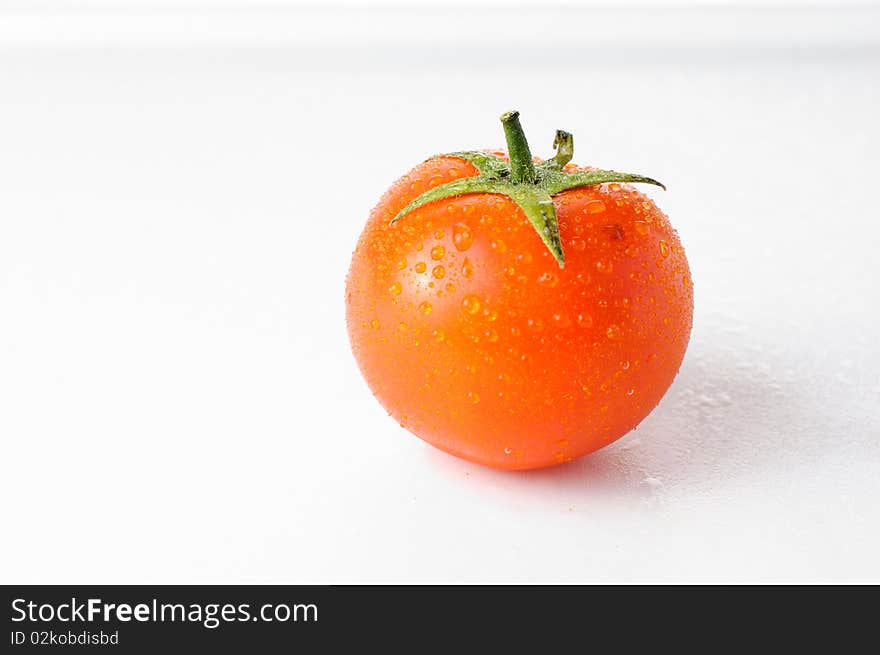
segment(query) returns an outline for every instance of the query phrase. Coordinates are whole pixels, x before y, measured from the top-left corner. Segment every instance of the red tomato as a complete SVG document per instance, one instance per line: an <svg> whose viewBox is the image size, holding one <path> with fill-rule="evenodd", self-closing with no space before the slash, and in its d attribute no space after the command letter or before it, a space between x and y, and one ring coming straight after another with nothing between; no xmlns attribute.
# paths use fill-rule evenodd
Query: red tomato
<svg viewBox="0 0 880 655"><path fill-rule="evenodd" d="M393 218L426 190L480 174L477 166L457 156L439 156L420 164L392 185L371 214L355 250L347 280L347 322L353 351L366 381L384 407L404 427L440 449L475 462L502 469L526 469L561 463L603 447L631 430L657 405L678 371L688 343L692 319L692 283L683 248L667 218L646 195L627 184L616 182L573 187L553 195L564 268L513 199L497 193L475 192L430 201L409 211L392 225ZM565 165L563 173L593 170Z"/></svg>

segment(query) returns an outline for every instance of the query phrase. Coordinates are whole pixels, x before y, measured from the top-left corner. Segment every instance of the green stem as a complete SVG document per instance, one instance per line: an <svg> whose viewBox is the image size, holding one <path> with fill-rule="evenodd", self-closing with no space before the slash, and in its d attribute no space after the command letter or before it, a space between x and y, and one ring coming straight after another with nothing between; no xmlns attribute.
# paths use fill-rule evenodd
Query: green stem
<svg viewBox="0 0 880 655"><path fill-rule="evenodd" d="M508 148L510 160L511 181L515 184L524 183L536 183L536 173L529 146L523 130L519 120L519 111L509 111L500 116Z"/></svg>

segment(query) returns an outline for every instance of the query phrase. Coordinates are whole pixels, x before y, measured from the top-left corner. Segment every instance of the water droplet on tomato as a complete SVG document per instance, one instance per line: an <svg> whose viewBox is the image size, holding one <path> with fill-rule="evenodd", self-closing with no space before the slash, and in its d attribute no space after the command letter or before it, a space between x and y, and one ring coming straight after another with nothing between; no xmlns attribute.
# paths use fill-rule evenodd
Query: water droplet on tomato
<svg viewBox="0 0 880 655"><path fill-rule="evenodd" d="M633 227L636 232L641 235L647 235L650 229L648 223L645 221L638 220L633 222Z"/></svg>
<svg viewBox="0 0 880 655"><path fill-rule="evenodd" d="M571 321L568 315L564 312L553 313L552 318L555 325L561 328L565 328L570 327Z"/></svg>
<svg viewBox="0 0 880 655"><path fill-rule="evenodd" d="M426 301L421 303L418 307L419 311L424 315L428 315L432 312L433 308L429 302Z"/></svg>
<svg viewBox="0 0 880 655"><path fill-rule="evenodd" d="M610 339L617 339L620 335L620 328L616 324L612 324L608 326L606 332L606 336Z"/></svg>
<svg viewBox="0 0 880 655"><path fill-rule="evenodd" d="M668 243L664 240L660 240L659 243L660 252L663 257L667 257L669 254L669 247Z"/></svg>
<svg viewBox="0 0 880 655"><path fill-rule="evenodd" d="M462 301L462 306L465 311L469 314L474 315L480 311L481 307L481 303L480 299L473 295L467 295Z"/></svg>
<svg viewBox="0 0 880 655"><path fill-rule="evenodd" d="M476 404L480 402L480 398L479 394L473 391L469 391L467 394L467 398L471 403Z"/></svg>
<svg viewBox="0 0 880 655"><path fill-rule="evenodd" d="M601 273L606 274L610 274L613 270L613 266L612 262L608 261L601 260L597 260L595 266L597 270Z"/></svg>
<svg viewBox="0 0 880 655"><path fill-rule="evenodd" d="M421 274L425 272L426 270L426 266L425 262L418 262L414 267L415 272Z"/></svg>
<svg viewBox="0 0 880 655"><path fill-rule="evenodd" d="M576 317L576 321L577 325L581 328L590 328L593 324L593 320L591 315L582 313L578 313Z"/></svg>
<svg viewBox="0 0 880 655"><path fill-rule="evenodd" d="M558 283L558 278L554 273L550 272L543 272L538 278L538 282L551 288L557 287Z"/></svg>
<svg viewBox="0 0 880 655"><path fill-rule="evenodd" d="M445 275L445 268L439 264L432 269L432 276L438 279L442 279Z"/></svg>
<svg viewBox="0 0 880 655"><path fill-rule="evenodd" d="M471 247L474 238L472 232L467 224L459 222L453 227L453 243L457 250L462 251L466 251Z"/></svg>
<svg viewBox="0 0 880 655"><path fill-rule="evenodd" d="M544 325L543 321L539 318L529 318L526 322L527 326L531 331L535 332L539 332L543 330Z"/></svg>
<svg viewBox="0 0 880 655"><path fill-rule="evenodd" d="M441 260L445 255L445 248L441 245L433 247L430 253L432 259L437 260Z"/></svg>
<svg viewBox="0 0 880 655"><path fill-rule="evenodd" d="M407 267L407 262L405 258L401 258L401 259L397 261L396 266L398 270L402 270Z"/></svg>
<svg viewBox="0 0 880 655"><path fill-rule="evenodd" d="M461 269L461 275L466 278L470 278L473 274L474 271L471 262L466 258L463 263Z"/></svg>
<svg viewBox="0 0 880 655"><path fill-rule="evenodd" d="M394 296L400 295L402 291L402 285L398 282L394 282L389 288L389 292Z"/></svg>
<svg viewBox="0 0 880 655"><path fill-rule="evenodd" d="M586 204L585 208L588 214L595 214L604 212L606 208L604 202L600 200L591 200Z"/></svg>

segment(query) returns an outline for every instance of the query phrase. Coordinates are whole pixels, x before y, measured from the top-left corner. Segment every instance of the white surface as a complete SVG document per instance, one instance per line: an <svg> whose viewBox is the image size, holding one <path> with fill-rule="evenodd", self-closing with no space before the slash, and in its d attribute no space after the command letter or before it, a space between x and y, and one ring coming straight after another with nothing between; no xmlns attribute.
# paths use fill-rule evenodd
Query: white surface
<svg viewBox="0 0 880 655"><path fill-rule="evenodd" d="M6 44L0 58L0 582L138 582L880 582L880 348L877 343L880 224L878 192L880 42L872 37L830 44L807 33L797 45L644 47L622 38L605 50L570 42L561 61L546 47L525 61L509 52L478 58L473 44L432 51L394 42L378 49L309 48L295 41L262 47L53 48ZM664 401L637 431L596 455L553 469L521 474L489 471L437 452L398 427L375 402L356 371L344 330L343 287L350 252L370 208L393 179L430 152L501 144L497 115L518 106L536 152L547 153L555 127L576 133L580 161L654 174L670 186L656 198L682 234L696 285L695 331L681 373ZM351 172L344 186L320 175L331 169ZM315 229L325 234L323 251L308 242ZM699 33L699 15L683 29Z"/></svg>

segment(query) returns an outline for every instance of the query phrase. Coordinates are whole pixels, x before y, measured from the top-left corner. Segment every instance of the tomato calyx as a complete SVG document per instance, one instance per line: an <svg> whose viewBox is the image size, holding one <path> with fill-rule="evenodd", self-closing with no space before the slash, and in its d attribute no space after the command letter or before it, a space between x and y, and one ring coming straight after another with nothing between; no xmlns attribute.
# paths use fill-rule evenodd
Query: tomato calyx
<svg viewBox="0 0 880 655"><path fill-rule="evenodd" d="M454 152L438 156L455 157L468 161L477 169L479 175L460 179L436 187L418 196L398 213L391 221L392 225L412 211L433 201L477 193L503 194L515 202L530 222L562 269L565 259L555 209L552 197L565 190L612 182L629 182L653 184L666 190L663 184L651 178L640 175L600 169L584 171L565 171L564 167L571 161L573 154L573 134L557 129L553 144L555 157L535 163L516 111L509 111L500 116L509 152L509 160L487 152L473 151Z"/></svg>

